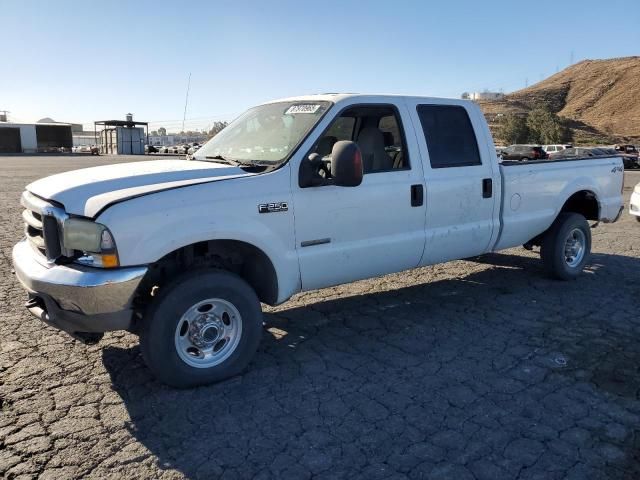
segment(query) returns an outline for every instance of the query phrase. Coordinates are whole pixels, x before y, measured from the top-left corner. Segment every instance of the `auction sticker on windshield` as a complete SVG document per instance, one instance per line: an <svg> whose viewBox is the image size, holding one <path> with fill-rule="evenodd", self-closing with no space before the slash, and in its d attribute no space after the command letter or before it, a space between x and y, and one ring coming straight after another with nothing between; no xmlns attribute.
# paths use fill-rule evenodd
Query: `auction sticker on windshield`
<svg viewBox="0 0 640 480"><path fill-rule="evenodd" d="M307 113L311 114L316 113L321 106L320 104L300 104L296 105L293 105L286 110L285 114L296 114Z"/></svg>

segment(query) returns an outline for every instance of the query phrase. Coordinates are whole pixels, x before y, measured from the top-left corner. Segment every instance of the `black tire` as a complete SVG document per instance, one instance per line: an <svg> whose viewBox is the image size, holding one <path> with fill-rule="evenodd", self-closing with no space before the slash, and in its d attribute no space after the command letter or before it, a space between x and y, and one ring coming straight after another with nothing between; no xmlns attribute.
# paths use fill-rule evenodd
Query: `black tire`
<svg viewBox="0 0 640 480"><path fill-rule="evenodd" d="M541 249L541 255L545 269L552 277L562 280L571 280L577 278L582 272L589 259L591 250L591 233L590 228L584 216L576 213L561 213L546 233L543 238ZM582 233L584 240L584 249L581 260L573 265L571 265L566 255L565 250L566 243L570 234L577 229Z"/></svg>
<svg viewBox="0 0 640 480"><path fill-rule="evenodd" d="M524 157L519 161L529 161L529 158L528 157Z"/></svg>
<svg viewBox="0 0 640 480"><path fill-rule="evenodd" d="M203 269L179 277L166 287L162 287L157 298L152 302L145 316L140 334L140 345L143 358L150 369L159 380L173 387L186 388L213 383L238 374L249 364L260 342L262 334L262 315L260 303L253 289L241 278L233 273L212 269ZM178 354L175 337L178 324L184 314L191 307L199 302L211 298L220 298L232 304L241 315L242 328L238 344L228 358L221 363L207 368L200 368L189 365Z"/></svg>
<svg viewBox="0 0 640 480"><path fill-rule="evenodd" d="M640 216L637 216L635 217L638 222L640 222Z"/></svg>

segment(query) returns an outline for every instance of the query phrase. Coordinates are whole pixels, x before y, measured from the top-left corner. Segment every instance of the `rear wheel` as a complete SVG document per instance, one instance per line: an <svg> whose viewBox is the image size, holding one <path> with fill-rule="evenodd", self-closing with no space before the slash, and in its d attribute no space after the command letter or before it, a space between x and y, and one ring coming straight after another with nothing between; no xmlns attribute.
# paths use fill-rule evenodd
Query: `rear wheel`
<svg viewBox="0 0 640 480"><path fill-rule="evenodd" d="M529 161L529 158L528 157L525 157L521 158L521 161Z"/></svg>
<svg viewBox="0 0 640 480"><path fill-rule="evenodd" d="M575 279L582 271L590 256L591 248L591 232L585 217L576 213L561 213L544 236L541 249L541 255L545 268L553 277L564 280Z"/></svg>
<svg viewBox="0 0 640 480"><path fill-rule="evenodd" d="M141 350L146 363L155 375L163 382L174 387L183 388L212 383L240 373L249 363L260 341L262 330L262 314L259 301L253 289L237 275L220 270L203 270L180 277L166 287L162 287L158 296L153 302L144 320L140 338Z"/></svg>

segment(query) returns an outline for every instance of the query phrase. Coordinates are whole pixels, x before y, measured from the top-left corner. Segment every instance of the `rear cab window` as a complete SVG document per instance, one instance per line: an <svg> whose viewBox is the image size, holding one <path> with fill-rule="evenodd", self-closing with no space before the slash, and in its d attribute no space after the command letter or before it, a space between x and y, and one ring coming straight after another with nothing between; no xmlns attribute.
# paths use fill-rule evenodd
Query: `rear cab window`
<svg viewBox="0 0 640 480"><path fill-rule="evenodd" d="M431 168L451 168L480 165L482 164L475 132L468 114L464 107L455 105L417 105L417 111L426 141Z"/></svg>

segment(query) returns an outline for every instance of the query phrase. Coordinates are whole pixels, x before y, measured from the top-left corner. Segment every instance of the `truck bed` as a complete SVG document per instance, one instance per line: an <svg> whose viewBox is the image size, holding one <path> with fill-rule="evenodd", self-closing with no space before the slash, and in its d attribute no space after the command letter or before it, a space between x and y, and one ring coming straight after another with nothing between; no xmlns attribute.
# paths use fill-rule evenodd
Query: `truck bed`
<svg viewBox="0 0 640 480"><path fill-rule="evenodd" d="M617 217L620 207L619 193L621 189L623 178L622 158L614 156L556 160L545 160L521 162L517 161L501 162L500 167L502 182L501 231L493 250L498 250L524 244L540 233L548 229L567 199L575 192L584 191L594 195L598 202L599 210L599 221L612 221Z"/></svg>

